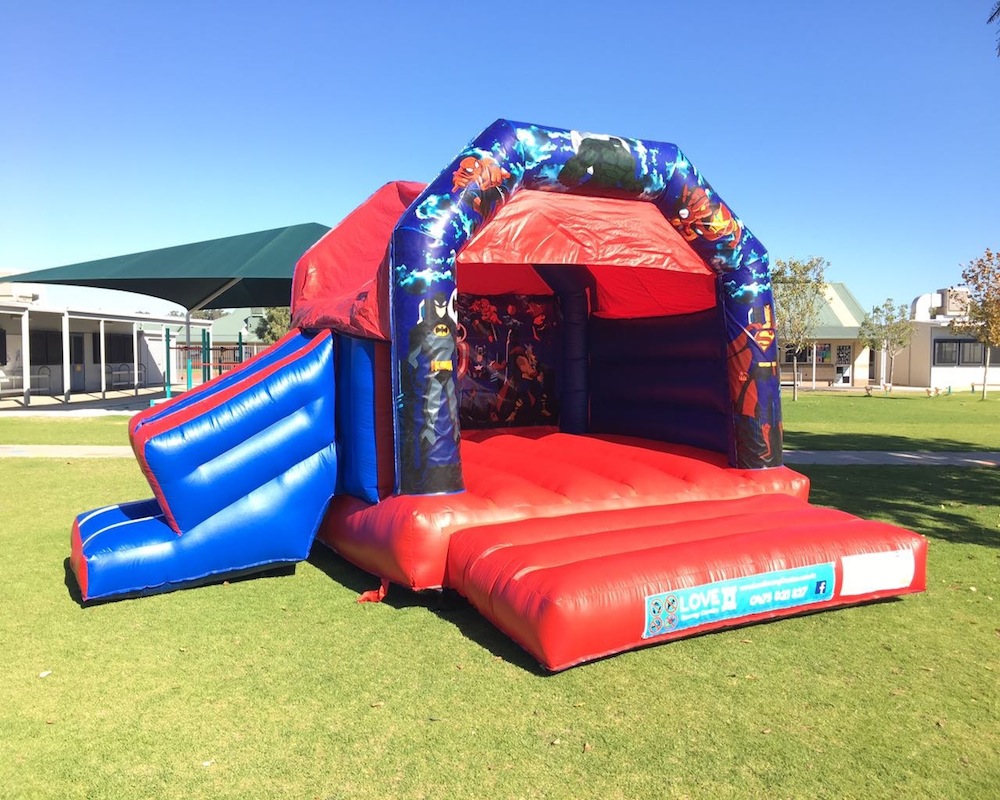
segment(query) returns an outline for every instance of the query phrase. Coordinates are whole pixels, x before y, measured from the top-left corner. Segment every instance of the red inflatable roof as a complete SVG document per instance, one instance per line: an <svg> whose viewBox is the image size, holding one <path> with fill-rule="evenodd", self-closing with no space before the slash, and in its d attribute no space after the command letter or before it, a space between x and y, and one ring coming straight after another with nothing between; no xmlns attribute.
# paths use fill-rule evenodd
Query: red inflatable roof
<svg viewBox="0 0 1000 800"><path fill-rule="evenodd" d="M382 187L312 246L297 263L293 278L291 303L292 325L303 328L332 328L357 337L389 339L389 318L388 247L393 229L403 213L424 189L424 184L413 182L393 182Z"/></svg>
<svg viewBox="0 0 1000 800"><path fill-rule="evenodd" d="M529 266L533 264L586 265L596 280L595 313L605 317L630 318L674 315L707 309L716 304L715 275L652 203L528 190L522 190L513 196L462 250L457 259L459 266L458 284L461 291L487 294L505 292L548 294L552 292Z"/></svg>
<svg viewBox="0 0 1000 800"><path fill-rule="evenodd" d="M512 197L457 256L459 290L479 294L519 293L551 295L551 290L532 268L532 264L586 265L596 280L595 314L623 318L663 316L703 310L716 304L715 275L651 203L524 190ZM389 339L388 246L395 224L424 188L420 183L396 182L385 185L309 249L296 265L292 294L292 323L303 328L327 327L365 338Z"/></svg>

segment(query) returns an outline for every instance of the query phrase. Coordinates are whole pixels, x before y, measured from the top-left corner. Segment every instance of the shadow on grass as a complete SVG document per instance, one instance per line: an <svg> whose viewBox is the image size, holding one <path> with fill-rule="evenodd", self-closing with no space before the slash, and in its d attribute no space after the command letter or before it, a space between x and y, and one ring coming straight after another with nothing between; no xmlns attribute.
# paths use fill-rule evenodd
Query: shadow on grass
<svg viewBox="0 0 1000 800"><path fill-rule="evenodd" d="M844 510L862 517L887 520L932 538L950 542L1000 548L1000 530L996 516L997 500L1000 495L1000 470L993 468L960 468L905 466L894 467L876 466L833 467L812 465L798 465L794 468L812 479L811 502Z"/></svg>
<svg viewBox="0 0 1000 800"><path fill-rule="evenodd" d="M396 609L423 607L443 620L455 626L466 638L482 647L495 656L536 675L550 675L536 661L512 640L489 622L464 598L453 590L416 592L394 584L389 589L382 603ZM378 578L353 565L324 545L318 544L313 547L308 559L310 563L329 577L360 595L364 591L378 588Z"/></svg>
<svg viewBox="0 0 1000 800"><path fill-rule="evenodd" d="M956 451L961 452L972 451L987 452L992 449L983 445L943 438L928 438L918 439L888 434L845 433L840 434L791 431L784 434L784 445L787 449L806 450L836 450L910 452L923 450L934 452Z"/></svg>

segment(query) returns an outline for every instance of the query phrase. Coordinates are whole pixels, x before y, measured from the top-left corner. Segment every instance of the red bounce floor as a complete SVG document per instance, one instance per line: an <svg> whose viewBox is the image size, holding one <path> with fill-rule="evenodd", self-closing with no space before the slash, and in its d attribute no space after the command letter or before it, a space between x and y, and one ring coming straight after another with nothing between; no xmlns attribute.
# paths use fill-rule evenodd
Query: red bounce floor
<svg viewBox="0 0 1000 800"><path fill-rule="evenodd" d="M692 448L626 437L568 435L545 428L500 433L476 432L464 436L461 450L467 492L442 496L392 496L373 506L349 497L335 497L319 537L353 563L386 580L414 588L453 587L551 671L609 654L720 628L924 590L927 546L921 536L899 528L808 505L808 479L788 469L742 470L727 467L724 456Z"/></svg>

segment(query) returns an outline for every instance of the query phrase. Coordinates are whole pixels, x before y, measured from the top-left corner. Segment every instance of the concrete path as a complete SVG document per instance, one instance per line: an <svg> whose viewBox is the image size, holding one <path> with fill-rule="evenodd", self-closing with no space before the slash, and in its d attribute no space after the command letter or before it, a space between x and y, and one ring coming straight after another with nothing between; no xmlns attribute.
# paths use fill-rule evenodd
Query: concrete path
<svg viewBox="0 0 1000 800"><path fill-rule="evenodd" d="M1000 452L926 452L843 451L787 450L783 454L785 463L791 466L802 464L845 466L858 465L994 467L1000 466ZM129 446L49 445L0 445L0 458L20 457L37 458L133 458L133 452Z"/></svg>
<svg viewBox="0 0 1000 800"><path fill-rule="evenodd" d="M931 452L927 451L909 452L784 450L783 455L784 463L791 466L798 465L873 465L950 466L975 467L992 466L1000 466L1000 452Z"/></svg>
<svg viewBox="0 0 1000 800"><path fill-rule="evenodd" d="M41 416L82 417L109 415L130 415L147 408L153 403L160 402L165 398L164 389L141 389L136 393L129 391L109 391L103 399L99 393L74 393L67 404L61 396L35 395L31 397L29 406L24 406L21 399L9 396L0 398L0 418L7 417ZM173 394L181 394L176 389Z"/></svg>
<svg viewBox="0 0 1000 800"><path fill-rule="evenodd" d="M76 458L134 458L134 454L130 446L64 445L0 445L0 458L20 457L31 458L57 458L61 459Z"/></svg>

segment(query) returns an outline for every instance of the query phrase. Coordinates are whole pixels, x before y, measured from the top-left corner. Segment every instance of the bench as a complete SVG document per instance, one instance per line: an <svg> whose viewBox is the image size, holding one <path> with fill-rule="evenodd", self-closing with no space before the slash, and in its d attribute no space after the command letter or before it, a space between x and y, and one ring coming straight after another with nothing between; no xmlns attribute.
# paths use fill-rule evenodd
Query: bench
<svg viewBox="0 0 1000 800"><path fill-rule="evenodd" d="M138 376L138 380L136 384L133 383L132 372L132 366L128 364L120 364L115 366L107 365L106 370L110 373L109 388L115 390L132 389L134 385L138 388L145 388L145 366L139 363Z"/></svg>
<svg viewBox="0 0 1000 800"><path fill-rule="evenodd" d="M16 372L9 373L0 369L0 396L20 395L24 392L23 377L19 366ZM29 375L29 392L34 393L50 393L50 376L48 366L39 367L37 373Z"/></svg>

